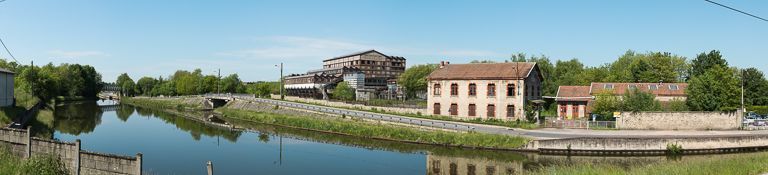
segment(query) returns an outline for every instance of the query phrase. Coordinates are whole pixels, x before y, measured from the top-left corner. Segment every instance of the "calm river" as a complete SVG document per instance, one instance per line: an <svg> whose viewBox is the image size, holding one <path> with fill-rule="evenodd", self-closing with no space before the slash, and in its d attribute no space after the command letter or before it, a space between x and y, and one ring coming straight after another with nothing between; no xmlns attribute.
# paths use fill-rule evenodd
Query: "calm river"
<svg viewBox="0 0 768 175"><path fill-rule="evenodd" d="M84 150L125 155L134 155L140 152L144 155L144 171L151 174L205 174L205 165L208 160L213 162L215 174L332 174L336 175L379 174L519 174L526 170L553 164L603 163L624 164L648 163L669 160L664 157L582 157L548 156L526 153L468 150L361 139L264 125L241 121L213 119L216 123L227 123L236 129L154 110L123 105L114 105L109 101L102 102L81 102L58 105L54 113L52 136L58 140L71 141L81 139ZM197 118L206 118L202 113Z"/></svg>

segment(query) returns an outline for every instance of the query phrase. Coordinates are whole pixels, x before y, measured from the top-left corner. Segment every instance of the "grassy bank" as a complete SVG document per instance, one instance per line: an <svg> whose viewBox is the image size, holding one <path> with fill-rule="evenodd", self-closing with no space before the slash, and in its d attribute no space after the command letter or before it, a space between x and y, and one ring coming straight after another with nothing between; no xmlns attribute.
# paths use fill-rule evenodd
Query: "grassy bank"
<svg viewBox="0 0 768 175"><path fill-rule="evenodd" d="M696 159L658 163L648 165L644 164L632 165L627 168L620 167L615 165L597 164L586 164L562 165L546 167L528 174L568 174L585 175L590 174L623 175L653 175L660 174L693 175L705 174L720 175L755 175L768 172L768 152L760 152L762 153L748 154L719 155L704 159Z"/></svg>
<svg viewBox="0 0 768 175"><path fill-rule="evenodd" d="M8 148L4 146L0 146L0 174L7 175L61 175L70 173L66 169L66 167L63 162L59 159L53 156L34 156L30 159L23 159L11 153Z"/></svg>
<svg viewBox="0 0 768 175"><path fill-rule="evenodd" d="M358 107L344 107L330 106L317 103L306 102L298 101L289 101L292 102L330 107L346 109L364 111L376 113L395 115L417 118L446 121L459 122L480 124L489 125L501 126L515 128L534 129L539 127L534 123L527 122L523 121L505 121L497 119L482 119L478 118L470 120L464 120L449 116L424 115L420 113L415 114L407 113L402 113L387 111L374 107L371 109L365 109ZM273 100L279 100L278 98Z"/></svg>
<svg viewBox="0 0 768 175"><path fill-rule="evenodd" d="M329 119L281 115L236 109L221 108L216 110L228 117L261 123L292 127L342 134L367 138L384 139L428 144L445 145L467 147L479 147L503 149L511 149L518 148L526 144L528 139L521 137L479 133L474 132L466 133L462 133L442 131L422 130L406 127L394 126L386 124L379 124L362 121L328 118Z"/></svg>

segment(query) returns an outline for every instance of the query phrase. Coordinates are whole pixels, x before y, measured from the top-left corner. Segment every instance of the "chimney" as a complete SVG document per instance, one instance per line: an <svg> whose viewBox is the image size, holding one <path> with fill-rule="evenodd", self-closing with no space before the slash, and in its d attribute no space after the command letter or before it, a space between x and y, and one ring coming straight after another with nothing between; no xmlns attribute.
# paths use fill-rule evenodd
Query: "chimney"
<svg viewBox="0 0 768 175"><path fill-rule="evenodd" d="M440 68L444 68L445 64L445 61L441 61L439 67Z"/></svg>

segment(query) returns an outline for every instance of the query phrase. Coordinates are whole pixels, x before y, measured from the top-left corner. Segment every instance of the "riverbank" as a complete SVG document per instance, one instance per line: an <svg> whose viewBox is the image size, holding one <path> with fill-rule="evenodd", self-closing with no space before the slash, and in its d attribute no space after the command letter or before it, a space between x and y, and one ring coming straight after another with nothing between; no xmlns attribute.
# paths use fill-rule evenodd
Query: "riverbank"
<svg viewBox="0 0 768 175"><path fill-rule="evenodd" d="M350 119L345 116L339 117L335 116L319 117L307 117L305 116L321 115L308 112L305 115L298 110L294 110L300 113L276 113L273 106L266 107L262 106L260 111L254 111L253 108L240 108L230 104L215 110L220 113L229 118L234 118L261 123L316 131L337 134L373 139L398 141L402 142L435 145L470 148L501 149L515 150L520 148L527 144L529 140L523 137L472 132L457 132L421 129L413 127L399 126L390 124L367 121L359 119ZM183 98L173 99L135 98L124 99L124 103L140 106L161 109L179 109L178 106L192 105L189 102L193 100ZM201 107L201 105L195 105L188 107L182 109L193 109ZM232 103L238 103L237 100Z"/></svg>
<svg viewBox="0 0 768 175"><path fill-rule="evenodd" d="M544 175L559 174L596 174L607 175L664 174L687 175L713 174L744 175L754 175L768 172L768 152L759 152L761 153L741 155L743 154L720 155L716 158L696 159L688 159L685 161L676 161L648 164L632 164L627 167L607 164L586 164L558 165L541 168L526 174L540 174Z"/></svg>

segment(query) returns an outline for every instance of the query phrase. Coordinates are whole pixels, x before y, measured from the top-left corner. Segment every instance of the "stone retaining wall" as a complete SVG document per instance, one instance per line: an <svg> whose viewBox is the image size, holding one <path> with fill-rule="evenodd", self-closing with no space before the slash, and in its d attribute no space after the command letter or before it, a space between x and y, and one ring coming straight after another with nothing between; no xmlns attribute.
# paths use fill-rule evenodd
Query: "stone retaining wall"
<svg viewBox="0 0 768 175"><path fill-rule="evenodd" d="M737 148L760 147L768 147L768 135L744 135L742 136L703 136L679 138L577 138L538 140L531 141L526 148L530 150L541 150L545 149L560 150L578 150L601 151L667 151L667 145L674 144L680 146L685 150L711 150Z"/></svg>
<svg viewBox="0 0 768 175"><path fill-rule="evenodd" d="M616 119L616 127L619 129L655 130L737 130L741 125L741 117L735 112L730 113L722 112L622 112Z"/></svg>
<svg viewBox="0 0 768 175"><path fill-rule="evenodd" d="M349 104L341 102L335 102L324 100L320 100L308 98L304 98L289 96L285 96L285 100L306 103L318 104L328 106L346 108L357 108L365 110L373 110L374 108L377 110L382 110L387 112L391 112L405 114L414 114L429 115L426 108L422 109L410 108L384 107L376 106L367 106L359 104ZM271 95L271 99L280 99L280 95Z"/></svg>
<svg viewBox="0 0 768 175"><path fill-rule="evenodd" d="M134 174L138 175L142 174L142 158L140 153L135 157L124 156L105 154L89 152L81 150L80 141L72 142L68 142L30 137L28 130L24 130L8 128L0 128L0 144L8 145L11 152L18 155L26 158L34 156L47 155L51 155L59 157L67 167L71 174Z"/></svg>

